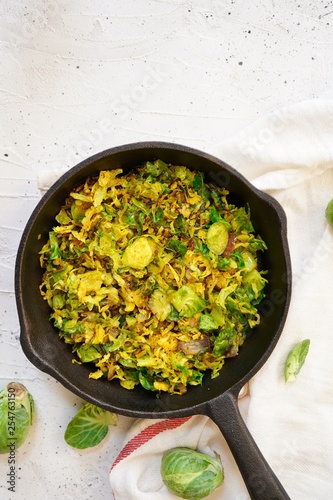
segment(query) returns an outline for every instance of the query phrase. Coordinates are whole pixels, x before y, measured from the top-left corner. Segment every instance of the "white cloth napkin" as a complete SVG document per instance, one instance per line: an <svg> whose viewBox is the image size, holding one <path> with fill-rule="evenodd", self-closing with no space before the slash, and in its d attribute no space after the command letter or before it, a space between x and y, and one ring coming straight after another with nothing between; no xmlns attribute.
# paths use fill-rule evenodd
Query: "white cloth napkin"
<svg viewBox="0 0 333 500"><path fill-rule="evenodd" d="M325 206L333 196L333 100L314 100L284 108L258 121L236 136L221 144L211 152L238 170L256 186L274 196L285 209L288 222L288 234L293 270L293 290L290 310L282 336L271 357L250 382L250 392L240 401L241 411L248 427L259 447L293 500L326 500L333 497L333 362L333 306L333 230L325 221ZM225 483L207 498L211 500L248 500L249 495L222 435L217 428L207 417L194 416L186 419L168 420L136 420L124 438L123 450L111 466L110 483L116 500L166 500L174 498L162 483L159 472L161 458L164 451L175 446L188 446L210 454L219 453L225 468ZM284 384L283 367L288 351L298 342L308 337L311 342L308 357L295 382ZM39 188L44 192L60 173L45 172L39 179Z"/></svg>
<svg viewBox="0 0 333 500"><path fill-rule="evenodd" d="M197 449L214 457L217 452L223 461L224 474L229 480L207 497L211 500L218 500L225 498L244 500L248 498L243 481L224 440L215 424L207 417L197 415L192 417L158 420L137 420L130 429L125 439L126 443L111 468L110 475L110 480L115 500L168 500L179 498L169 493L161 478L160 469L162 455L167 450L179 446Z"/></svg>

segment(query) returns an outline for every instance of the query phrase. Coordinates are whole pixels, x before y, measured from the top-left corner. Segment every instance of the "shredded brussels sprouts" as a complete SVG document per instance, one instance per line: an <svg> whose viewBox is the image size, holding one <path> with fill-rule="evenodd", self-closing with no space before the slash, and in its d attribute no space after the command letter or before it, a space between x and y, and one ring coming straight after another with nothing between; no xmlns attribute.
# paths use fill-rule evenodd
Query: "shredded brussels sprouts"
<svg viewBox="0 0 333 500"><path fill-rule="evenodd" d="M227 201L227 189L205 183L203 174L181 166L168 165L160 160L147 162L125 176L120 169L100 172L98 177L89 179L71 192L56 218L57 223L49 233L49 239L40 252L40 262L45 271L40 290L52 310L51 317L63 340L71 345L76 357L73 362L95 364L90 378L118 379L124 388L133 389L138 383L148 390L184 394L189 386L201 384L204 373L208 370L213 378L218 375L226 358L236 356L246 337L247 330L261 321L256 307L264 296L265 272L258 269L257 253L266 249L264 241L254 231L248 208L235 206Z"/></svg>

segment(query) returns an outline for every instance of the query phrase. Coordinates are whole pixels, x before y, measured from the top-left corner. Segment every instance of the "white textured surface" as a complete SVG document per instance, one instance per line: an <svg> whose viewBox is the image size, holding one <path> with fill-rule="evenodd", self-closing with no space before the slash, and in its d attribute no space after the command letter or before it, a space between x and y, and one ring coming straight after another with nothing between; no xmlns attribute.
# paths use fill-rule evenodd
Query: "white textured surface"
<svg viewBox="0 0 333 500"><path fill-rule="evenodd" d="M6 455L0 455L0 498L20 500L35 498L95 499L100 500L112 498L108 480L108 471L130 419L122 417L106 442L94 450L79 453L69 448L62 439L65 428L81 401L29 363L21 351L13 285L15 256L23 228L39 198L37 177L44 169L69 167L93 153L115 145L144 140L163 140L181 143L209 151L214 151L216 145L267 113L302 100L332 94L333 61L332 52L333 1L246 1L154 0L75 1L65 0L2 0L0 5L1 25L0 39L2 59L0 89L1 122L0 179L0 386L16 379L26 384L36 399L36 421L28 442L17 453L19 472L15 494L10 495L6 484L8 468Z"/></svg>

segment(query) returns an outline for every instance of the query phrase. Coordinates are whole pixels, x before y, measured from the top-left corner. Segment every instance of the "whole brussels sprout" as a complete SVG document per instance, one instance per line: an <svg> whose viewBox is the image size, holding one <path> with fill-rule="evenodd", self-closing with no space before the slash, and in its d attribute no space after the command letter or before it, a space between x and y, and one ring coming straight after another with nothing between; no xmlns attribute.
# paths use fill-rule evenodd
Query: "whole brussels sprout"
<svg viewBox="0 0 333 500"><path fill-rule="evenodd" d="M205 498L223 483L224 477L223 469L221 461L217 454L215 458L185 447L176 447L165 452L162 458L161 467L161 474L163 482L171 493L184 499L193 500L199 500Z"/></svg>
<svg viewBox="0 0 333 500"><path fill-rule="evenodd" d="M14 447L16 449L23 444L27 437L33 420L34 406L34 402L32 396L28 392L25 386L16 382L10 382L0 393L0 454L8 453Z"/></svg>

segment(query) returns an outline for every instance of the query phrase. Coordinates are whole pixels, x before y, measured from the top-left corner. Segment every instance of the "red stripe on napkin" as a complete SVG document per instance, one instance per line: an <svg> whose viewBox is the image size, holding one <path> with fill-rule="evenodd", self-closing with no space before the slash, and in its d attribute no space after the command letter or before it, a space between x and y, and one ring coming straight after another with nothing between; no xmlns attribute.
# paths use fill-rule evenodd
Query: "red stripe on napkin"
<svg viewBox="0 0 333 500"><path fill-rule="evenodd" d="M189 417L177 418L163 420L153 424L149 426L144 429L138 434L131 439L124 447L112 465L111 470L122 460L129 456L132 453L141 446L160 433L170 429L174 429L182 425L192 417L190 415Z"/></svg>

